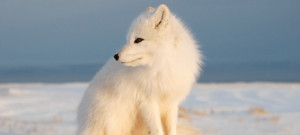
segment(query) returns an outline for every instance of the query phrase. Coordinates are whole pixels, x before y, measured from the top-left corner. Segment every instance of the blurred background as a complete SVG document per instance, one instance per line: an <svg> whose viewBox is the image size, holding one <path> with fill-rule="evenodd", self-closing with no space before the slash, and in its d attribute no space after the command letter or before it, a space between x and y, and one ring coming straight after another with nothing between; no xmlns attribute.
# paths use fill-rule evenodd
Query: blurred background
<svg viewBox="0 0 300 135"><path fill-rule="evenodd" d="M53 0L49 1L43 0L0 0L0 83L11 82L62 82L89 81L107 60L113 56L124 44L127 31L132 21L136 17L149 6L157 7L161 3L167 4L173 13L182 19L191 31L198 42L205 57L205 65L199 82L232 82L243 81L247 82L260 81L285 82L300 82L300 1L296 0L186 0L165 0L161 1L139 0L124 1L120 0Z"/></svg>

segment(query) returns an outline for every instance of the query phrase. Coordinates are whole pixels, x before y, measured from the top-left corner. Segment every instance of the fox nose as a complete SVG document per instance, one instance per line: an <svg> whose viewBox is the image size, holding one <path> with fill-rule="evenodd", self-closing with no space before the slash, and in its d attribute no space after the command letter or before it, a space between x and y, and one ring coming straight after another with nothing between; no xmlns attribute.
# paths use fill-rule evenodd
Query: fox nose
<svg viewBox="0 0 300 135"><path fill-rule="evenodd" d="M115 54L114 57L117 62L119 58L119 55L117 54Z"/></svg>

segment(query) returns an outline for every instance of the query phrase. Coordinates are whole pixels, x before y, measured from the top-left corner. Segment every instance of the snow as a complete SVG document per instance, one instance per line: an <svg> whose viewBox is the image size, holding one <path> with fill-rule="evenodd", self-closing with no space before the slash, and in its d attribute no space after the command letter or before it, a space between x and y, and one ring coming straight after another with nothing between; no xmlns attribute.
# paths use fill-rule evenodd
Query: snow
<svg viewBox="0 0 300 135"><path fill-rule="evenodd" d="M195 85L188 98L181 106L179 118L190 122L201 131L203 135L287 135L300 135L300 83L276 83L256 82L254 83L200 83ZM76 108L80 100L83 93L89 84L87 83L42 84L41 83L23 84L16 84L8 83L6 84L0 84L0 135L71 135L75 134L76 128Z"/></svg>

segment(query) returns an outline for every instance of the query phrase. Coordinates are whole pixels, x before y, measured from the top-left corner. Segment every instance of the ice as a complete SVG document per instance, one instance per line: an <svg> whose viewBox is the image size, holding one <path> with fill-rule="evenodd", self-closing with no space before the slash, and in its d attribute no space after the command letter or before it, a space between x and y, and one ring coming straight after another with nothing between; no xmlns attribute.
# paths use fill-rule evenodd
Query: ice
<svg viewBox="0 0 300 135"><path fill-rule="evenodd" d="M180 115L180 120L185 120L191 123L201 131L203 135L283 135L300 135L300 83L282 83L260 82L254 83L200 83L195 85L186 101L181 104ZM69 83L57 84L25 83L16 84L9 83L5 84L0 84L0 135L71 135L75 134L76 128L76 109L83 93L88 86L88 83Z"/></svg>

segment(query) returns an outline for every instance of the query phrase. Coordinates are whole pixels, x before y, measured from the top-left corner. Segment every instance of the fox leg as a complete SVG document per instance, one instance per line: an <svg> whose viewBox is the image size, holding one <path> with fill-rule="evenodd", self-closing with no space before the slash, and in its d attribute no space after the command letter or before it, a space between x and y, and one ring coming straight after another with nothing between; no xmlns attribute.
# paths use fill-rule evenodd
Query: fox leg
<svg viewBox="0 0 300 135"><path fill-rule="evenodd" d="M164 110L161 115L162 122L165 133L165 135L176 135L177 129L177 120L178 108L177 104L176 106L174 105L172 106L171 104L171 106L164 108Z"/></svg>
<svg viewBox="0 0 300 135"><path fill-rule="evenodd" d="M163 120L164 129L166 133L166 135L176 135L177 120L178 110L178 106L176 105L172 106L170 106L166 111L162 118Z"/></svg>
<svg viewBox="0 0 300 135"><path fill-rule="evenodd" d="M159 108L158 104L154 102L147 102L149 103L144 103L142 104L140 109L142 117L143 117L147 126L150 131L149 132L150 135L164 135L162 127L161 119L160 115Z"/></svg>

